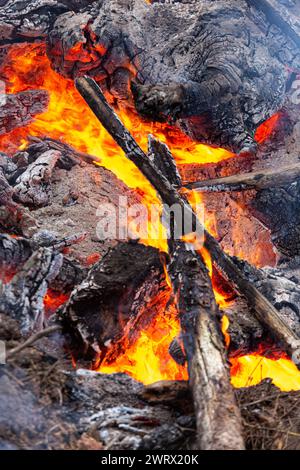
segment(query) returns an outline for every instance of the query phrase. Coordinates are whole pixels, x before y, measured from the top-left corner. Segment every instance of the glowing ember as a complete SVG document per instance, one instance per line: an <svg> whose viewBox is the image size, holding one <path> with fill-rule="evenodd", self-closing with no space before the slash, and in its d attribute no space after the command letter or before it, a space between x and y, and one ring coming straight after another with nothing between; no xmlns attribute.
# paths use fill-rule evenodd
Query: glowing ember
<svg viewBox="0 0 300 470"><path fill-rule="evenodd" d="M280 112L274 115L262 124L257 130L255 136L255 140L260 144L261 144L267 140L272 134L276 129L281 117L281 113Z"/></svg>
<svg viewBox="0 0 300 470"><path fill-rule="evenodd" d="M45 310L46 314L49 316L54 313L57 309L67 301L69 297L69 295L65 294L63 294L53 291L50 289L48 289L47 293L44 298L44 302Z"/></svg>
<svg viewBox="0 0 300 470"><path fill-rule="evenodd" d="M109 169L129 187L138 191L145 205L159 204L159 200L152 187L133 165L126 159L76 91L73 82L62 77L52 70L45 53L45 45L26 45L20 44L11 47L8 57L0 72L7 85L7 93L14 93L31 89L46 89L50 95L50 102L48 110L37 117L32 124L14 131L0 138L0 150L13 154L18 148L25 149L28 135L42 137L49 136L54 139L63 140L78 150L95 156L101 165ZM177 365L168 353L169 344L180 332L176 306L171 301L171 288L162 295L159 315L142 331L136 341L125 349L125 353L116 357L113 363L102 363L99 370L104 373L125 372L145 383L149 383L164 379L187 379L187 371L185 367ZM120 117L142 147L146 150L147 142L147 135L151 133L169 145L178 164L195 163L200 164L217 162L233 157L233 154L222 149L216 149L190 141L186 136L166 125L144 123L135 115L126 114L124 110L119 110ZM283 390L300 389L300 373L292 362L284 355L274 358L265 357L256 353L249 355L232 358L231 363L232 384L237 387L252 385L269 376ZM201 251L212 277L218 303L222 306L228 305L228 296L217 285L210 257L206 250ZM260 127L256 134L256 140L260 143L266 140L273 132L281 115L277 114ZM49 313L67 300L65 296L55 296L50 290L45 297L45 307ZM167 252L166 240L159 239L154 235L151 244ZM221 324L227 346L229 347L228 320L225 316ZM208 220L207 227L211 232L215 232L213 220ZM194 201L195 196L190 194L190 201Z"/></svg>

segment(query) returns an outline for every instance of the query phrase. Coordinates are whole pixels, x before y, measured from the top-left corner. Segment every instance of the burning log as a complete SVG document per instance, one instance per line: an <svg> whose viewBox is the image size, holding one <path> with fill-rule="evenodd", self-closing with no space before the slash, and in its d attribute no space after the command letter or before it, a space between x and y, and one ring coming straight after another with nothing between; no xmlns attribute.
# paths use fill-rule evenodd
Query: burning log
<svg viewBox="0 0 300 470"><path fill-rule="evenodd" d="M35 116L46 110L49 100L47 91L42 90L30 90L15 94L1 95L0 112L0 135L5 134L16 128L25 126L32 122Z"/></svg>
<svg viewBox="0 0 300 470"><path fill-rule="evenodd" d="M169 268L173 285L178 298L179 314L185 351L187 356L189 369L189 378L194 400L200 449L207 450L215 450L244 449L242 434L240 414L236 403L230 383L229 372L220 328L217 321L218 308L214 298L212 287L205 264L199 255L186 249L184 243L178 243L172 255L172 262Z"/></svg>
<svg viewBox="0 0 300 470"><path fill-rule="evenodd" d="M49 284L57 275L62 264L62 255L56 253L52 250L48 248L41 248L34 253L8 284L0 284L0 311L4 312L8 315L16 319L20 322L20 327L23 334L26 334L35 329L39 330L43 328L44 322L44 297L47 291Z"/></svg>
<svg viewBox="0 0 300 470"><path fill-rule="evenodd" d="M142 150L109 105L95 81L87 77L83 77L76 80L76 86L101 123L123 150L127 156L150 182L156 190L164 203L170 206L177 204L183 209L185 216L189 216L193 221L196 217L190 205L185 198L178 193L175 187L171 185L165 176L161 173L157 169ZM277 310L248 280L244 274L228 255L226 255L215 238L203 228L205 237L204 246L209 252L215 265L228 282L235 287L240 294L246 298L248 303L259 322L267 328L274 337L282 343L283 348L292 353L298 346L299 337L290 328Z"/></svg>
<svg viewBox="0 0 300 470"><path fill-rule="evenodd" d="M132 88L135 107L141 115L152 120L175 122L180 128L194 139L241 153L255 151L256 145L253 136L258 125L280 109L284 101L286 76L285 66L293 66L293 58L298 52L294 44L294 54L287 63L274 53L274 42L268 37L268 29L260 30L251 17L246 3L241 1L233 4L228 0L220 2L155 2L151 4L141 0L102 0L75 13L70 11L58 17L48 35L48 55L55 69L64 75L73 78L87 73L106 85L113 98L125 100L131 105L131 97L128 91L130 82L135 81ZM157 18L161 19L159 29L157 25Z"/></svg>
<svg viewBox="0 0 300 470"><path fill-rule="evenodd" d="M148 139L148 155L151 160L153 164L157 169L157 171L161 172L167 179L171 184L180 187L181 185L181 177L178 171L176 164L172 155L167 145L161 142L150 135Z"/></svg>
<svg viewBox="0 0 300 470"><path fill-rule="evenodd" d="M222 192L231 191L240 191L252 189L260 190L268 188L283 187L286 185L294 183L300 179L300 163L276 169L268 169L249 173L218 178L206 181L198 181L190 183L185 183L184 186L189 189L194 189L198 191L218 191Z"/></svg>
<svg viewBox="0 0 300 470"><path fill-rule="evenodd" d="M48 205L50 201L50 193L51 189L50 182L53 170L57 162L60 157L60 153L57 151L51 150L44 153L38 157L36 161L29 165L25 172L18 177L14 189L14 195L16 199L24 204L35 207L39 207Z"/></svg>
<svg viewBox="0 0 300 470"><path fill-rule="evenodd" d="M115 248L110 250L89 272L87 277L73 292L62 313L66 328L70 331L72 336L79 344L79 348L76 348L76 354L95 358L95 354L100 355L100 359L108 358L110 346L114 344L113 354L118 348L121 352L124 338L130 343L141 327L151 321L156 311L153 299L157 299L159 305L160 294L167 288L164 278L164 268L158 250L135 243L120 243ZM151 316L148 309L146 315L141 315L151 301Z"/></svg>

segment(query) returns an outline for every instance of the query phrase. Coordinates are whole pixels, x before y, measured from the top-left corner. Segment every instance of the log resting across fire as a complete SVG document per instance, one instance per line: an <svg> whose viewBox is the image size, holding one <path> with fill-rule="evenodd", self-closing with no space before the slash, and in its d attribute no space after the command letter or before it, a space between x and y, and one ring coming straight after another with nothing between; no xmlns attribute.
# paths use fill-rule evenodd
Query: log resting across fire
<svg viewBox="0 0 300 470"><path fill-rule="evenodd" d="M74 78L86 73L97 80L112 99L136 108L143 117L153 120L174 122L195 140L230 149L238 153L255 151L254 135L256 127L283 106L287 78L286 67L297 68L300 62L295 41L299 33L296 27L290 35L290 29L277 31L278 37L274 37L271 20L267 17L262 21L262 13L254 2L241 0L195 1L147 2L143 0L100 0L92 2L78 1L32 0L23 8L23 2L8 1L0 13L0 20L2 45L22 40L42 40L48 43L48 55L54 68L67 77ZM288 54L283 54L283 50L288 50Z"/></svg>

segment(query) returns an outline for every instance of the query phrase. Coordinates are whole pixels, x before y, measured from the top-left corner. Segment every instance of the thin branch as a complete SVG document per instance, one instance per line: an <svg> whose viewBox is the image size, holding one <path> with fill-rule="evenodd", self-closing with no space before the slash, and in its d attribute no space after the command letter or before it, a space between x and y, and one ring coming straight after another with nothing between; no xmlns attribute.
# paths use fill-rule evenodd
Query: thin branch
<svg viewBox="0 0 300 470"><path fill-rule="evenodd" d="M62 327L58 325L54 325L38 332L28 338L25 342L14 348L8 351L6 356L6 360L10 360L16 355L26 348L30 346L40 339L49 335L55 332L61 331Z"/></svg>

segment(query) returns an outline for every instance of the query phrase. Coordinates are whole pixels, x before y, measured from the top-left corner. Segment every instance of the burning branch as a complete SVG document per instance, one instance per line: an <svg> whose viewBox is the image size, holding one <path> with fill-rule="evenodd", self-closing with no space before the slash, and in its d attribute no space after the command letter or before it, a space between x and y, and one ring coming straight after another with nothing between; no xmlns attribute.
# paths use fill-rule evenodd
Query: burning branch
<svg viewBox="0 0 300 470"><path fill-rule="evenodd" d="M139 146L133 137L107 102L100 88L95 81L88 77L81 77L76 80L76 87L101 123L125 153L128 159L132 161L153 186L156 190L164 203L170 206L177 204L181 207L186 215L196 220L196 216L188 202L156 167ZM211 255L213 262L224 276L247 301L260 323L276 338L289 353L293 353L298 348L299 338L291 329L274 306L251 284L239 268L233 261L222 249L218 242L209 232L204 229L205 239L204 245Z"/></svg>
<svg viewBox="0 0 300 470"><path fill-rule="evenodd" d="M184 187L202 192L209 191L223 192L232 191L241 191L251 189L261 190L263 189L275 187L281 187L294 182L300 178L300 163L276 169L259 170L260 171L218 178L213 179L188 183L184 183Z"/></svg>

